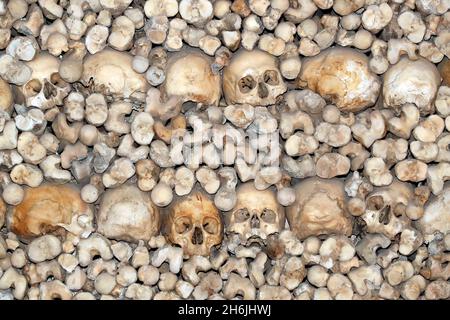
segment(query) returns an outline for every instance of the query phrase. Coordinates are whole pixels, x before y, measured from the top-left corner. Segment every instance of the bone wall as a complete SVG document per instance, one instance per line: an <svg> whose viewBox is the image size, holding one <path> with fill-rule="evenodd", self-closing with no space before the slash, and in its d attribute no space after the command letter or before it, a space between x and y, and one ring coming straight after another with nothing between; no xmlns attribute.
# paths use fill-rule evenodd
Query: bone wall
<svg viewBox="0 0 450 320"><path fill-rule="evenodd" d="M0 0L0 300L219 299L347 300L378 299L433 300L450 298L450 150L450 3L446 0L113 0Z"/></svg>

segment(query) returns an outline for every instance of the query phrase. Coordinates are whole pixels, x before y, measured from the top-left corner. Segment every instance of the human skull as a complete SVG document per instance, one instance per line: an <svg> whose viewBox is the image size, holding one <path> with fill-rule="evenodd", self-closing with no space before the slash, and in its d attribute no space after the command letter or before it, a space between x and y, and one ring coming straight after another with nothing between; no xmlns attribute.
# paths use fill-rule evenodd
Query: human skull
<svg viewBox="0 0 450 320"><path fill-rule="evenodd" d="M176 96L181 98L181 102L191 101L208 105L218 105L221 95L221 79L219 74L213 73L211 66L213 62L211 58L200 52L195 50L187 50L173 54L169 59L166 68L166 79L162 87L164 94L168 97Z"/></svg>
<svg viewBox="0 0 450 320"><path fill-rule="evenodd" d="M63 104L63 99L67 96L71 89L71 86L60 77L59 72L60 60L52 55L45 53L41 53L31 61L25 63L31 68L32 72L30 80L21 87L20 90L23 96L25 105L28 107L37 107L43 110L49 109Z"/></svg>
<svg viewBox="0 0 450 320"><path fill-rule="evenodd" d="M284 208L277 202L276 193L273 189L257 190L252 181L240 185L237 189L237 201L235 207L230 211L225 213L226 233L235 233L239 235L242 244L248 246L254 244L265 245L269 236L282 231L285 224L285 213Z"/></svg>
<svg viewBox="0 0 450 320"><path fill-rule="evenodd" d="M310 89L319 94L325 99L334 104L342 111L347 112L357 112L375 104L378 97L381 85L378 77L369 70L368 59L365 55L354 49L335 47L323 51L316 56L305 59L302 63L302 67L299 75L296 81L300 88L306 86Z"/></svg>
<svg viewBox="0 0 450 320"><path fill-rule="evenodd" d="M223 235L223 224L218 210L215 206L209 195L196 186L192 192L188 195L180 197L172 202L170 206L166 209L166 220L164 225L164 229L166 236L171 243L180 245L183 249L185 255L199 255L206 256L210 254L210 248L221 243Z"/></svg>
<svg viewBox="0 0 450 320"><path fill-rule="evenodd" d="M361 217L367 225L366 228L368 233L380 233L391 239L392 239L406 227L410 225L410 220L405 213L408 205L412 202L414 194L413 190L410 184L396 180L388 186L377 188L366 197L366 209Z"/></svg>
<svg viewBox="0 0 450 320"><path fill-rule="evenodd" d="M300 182L296 185L296 200L292 205L287 208L286 214L291 229L301 240L311 236L335 234L350 236L352 229L352 221L347 212L346 203L346 199L343 181L336 179L309 178Z"/></svg>
<svg viewBox="0 0 450 320"><path fill-rule="evenodd" d="M384 104L388 107L399 109L404 105L410 103L415 104L423 116L433 111L433 104L441 81L441 77L436 66L427 60L422 58L415 60L411 60L407 57L402 57L398 63L394 65L384 74L383 93Z"/></svg>
<svg viewBox="0 0 450 320"><path fill-rule="evenodd" d="M280 72L276 58L268 53L258 50L247 51L243 50L234 55L229 65L224 69L223 84L224 95L227 103L230 105L235 104L248 104L256 106L265 106L277 103L277 97L284 93L287 89Z"/></svg>
<svg viewBox="0 0 450 320"><path fill-rule="evenodd" d="M23 201L18 205L11 209L8 215L8 226L10 230L19 236L26 238L30 238L49 233L56 233L62 235L67 231L77 236L85 238L93 231L93 213L91 208L81 199L80 192L76 186L68 184L64 185L53 185L49 184L33 188L26 189Z"/></svg>
<svg viewBox="0 0 450 320"><path fill-rule="evenodd" d="M134 71L132 67L132 63L133 57L129 54L125 52L121 52L110 49L106 49L93 55L88 55L84 61L84 67L81 82L84 86L89 86L95 92L100 93L106 96L111 96L115 99L127 99L144 102L149 85L144 76Z"/></svg>
<svg viewBox="0 0 450 320"><path fill-rule="evenodd" d="M438 232L445 234L450 233L450 186L446 186L440 194L431 198L429 202L425 205L424 215L420 219L415 222L416 227L422 232L425 236L432 237Z"/></svg>
<svg viewBox="0 0 450 320"><path fill-rule="evenodd" d="M98 232L109 238L128 241L148 240L159 232L160 221L159 210L152 202L148 193L145 193L135 186L131 185L122 185L120 187L106 191L102 198L97 215Z"/></svg>

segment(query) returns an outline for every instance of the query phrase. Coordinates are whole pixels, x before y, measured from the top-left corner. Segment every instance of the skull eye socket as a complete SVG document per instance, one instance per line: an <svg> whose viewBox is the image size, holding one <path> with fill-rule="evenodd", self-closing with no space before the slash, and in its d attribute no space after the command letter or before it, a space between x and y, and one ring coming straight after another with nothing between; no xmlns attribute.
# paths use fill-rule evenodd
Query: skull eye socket
<svg viewBox="0 0 450 320"><path fill-rule="evenodd" d="M367 202L367 209L370 210L379 210L383 208L384 206L384 201L382 197L383 196L373 196L368 199Z"/></svg>
<svg viewBox="0 0 450 320"><path fill-rule="evenodd" d="M215 220L211 218L205 218L203 221L203 228L207 233L212 234L217 234L219 230L219 226L216 220Z"/></svg>
<svg viewBox="0 0 450 320"><path fill-rule="evenodd" d="M240 79L238 83L239 89L242 93L247 93L254 89L256 86L256 82L252 76L248 75Z"/></svg>
<svg viewBox="0 0 450 320"><path fill-rule="evenodd" d="M39 93L42 89L42 85L40 81L36 79L32 79L25 85L25 89L27 93L28 93L31 95L35 95Z"/></svg>
<svg viewBox="0 0 450 320"><path fill-rule="evenodd" d="M54 85L58 87L63 88L67 83L61 78L60 74L56 72L57 73L52 73L50 77L50 82Z"/></svg>
<svg viewBox="0 0 450 320"><path fill-rule="evenodd" d="M380 211L379 218L379 223L381 223L385 225L389 224L390 220L390 214L391 208L389 205L385 207Z"/></svg>
<svg viewBox="0 0 450 320"><path fill-rule="evenodd" d="M180 217L182 218L177 219L174 224L175 226L175 231L180 234L182 234L187 232L192 229L192 225L189 218L185 217Z"/></svg>
<svg viewBox="0 0 450 320"><path fill-rule="evenodd" d="M234 213L235 219L235 221L239 223L243 222L249 219L250 218L250 214L248 210L245 208L243 208L238 210Z"/></svg>
<svg viewBox="0 0 450 320"><path fill-rule="evenodd" d="M273 70L268 70L264 73L263 78L264 82L270 85L275 85L279 84L279 79L277 71Z"/></svg>
<svg viewBox="0 0 450 320"><path fill-rule="evenodd" d="M275 223L276 221L276 213L273 211L269 209L265 208L262 212L260 217L261 217L262 220L268 223Z"/></svg>

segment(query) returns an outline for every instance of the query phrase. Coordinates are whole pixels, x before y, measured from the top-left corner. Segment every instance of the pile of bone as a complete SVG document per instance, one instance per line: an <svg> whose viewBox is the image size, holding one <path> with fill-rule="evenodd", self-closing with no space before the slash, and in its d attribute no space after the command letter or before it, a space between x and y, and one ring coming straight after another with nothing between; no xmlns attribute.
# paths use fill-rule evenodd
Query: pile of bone
<svg viewBox="0 0 450 320"><path fill-rule="evenodd" d="M0 0L0 299L450 299L450 180L450 129L450 0Z"/></svg>

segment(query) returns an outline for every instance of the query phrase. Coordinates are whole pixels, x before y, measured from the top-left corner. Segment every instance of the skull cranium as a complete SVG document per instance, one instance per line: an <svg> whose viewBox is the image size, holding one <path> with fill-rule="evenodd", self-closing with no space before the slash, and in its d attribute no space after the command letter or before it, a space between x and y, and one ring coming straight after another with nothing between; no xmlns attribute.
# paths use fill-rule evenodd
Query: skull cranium
<svg viewBox="0 0 450 320"><path fill-rule="evenodd" d="M287 89L279 70L277 63L276 58L265 52L259 50L247 51L244 50L236 54L231 61L230 65L224 69L223 85L224 95L228 104L247 104L263 106L275 104L278 96L284 93Z"/></svg>
<svg viewBox="0 0 450 320"><path fill-rule="evenodd" d="M84 62L84 67L81 82L84 86L89 86L95 92L101 93L108 96L112 96L115 99L127 99L141 102L145 101L146 93L148 89L149 85L144 76L134 71L132 67L132 56L125 52L121 52L110 49L106 49L93 55L88 55Z"/></svg>
<svg viewBox="0 0 450 320"><path fill-rule="evenodd" d="M297 79L297 84L301 87L307 87L320 95L326 100L335 104L337 108L344 112L356 112L361 111L370 106L374 105L377 100L380 91L381 81L369 68L369 60L365 55L355 50L341 47L334 47L323 51L317 55L303 60L300 74Z"/></svg>
<svg viewBox="0 0 450 320"><path fill-rule="evenodd" d="M64 236L67 232L85 239L94 230L93 225L94 216L92 208L81 199L79 188L71 184L60 185L52 184L45 184L38 187L26 189L25 195L23 201L18 205L11 209L8 216L8 226L11 231L24 238L31 238L39 236L43 234L52 233Z"/></svg>
<svg viewBox="0 0 450 320"><path fill-rule="evenodd" d="M159 210L152 202L148 193L141 192L136 186L126 184L114 189L108 189L103 196L97 214L97 218L98 232L108 237L113 239L131 241L148 240L159 232L160 223Z"/></svg>
<svg viewBox="0 0 450 320"><path fill-rule="evenodd" d="M223 225L218 211L208 194L196 187L189 195L181 197L171 203L167 210L167 214L164 228L167 237L169 241L182 247L185 255L200 255L205 256L210 254L211 247L221 243L223 235Z"/></svg>
<svg viewBox="0 0 450 320"><path fill-rule="evenodd" d="M287 210L287 216L291 229L301 240L310 236L316 236L326 234L340 234L350 236L352 229L351 219L346 211L346 198L342 181L334 179L309 178L298 183L296 187L296 201Z"/></svg>
<svg viewBox="0 0 450 320"><path fill-rule="evenodd" d="M63 104L63 99L67 96L71 89L71 86L63 80L58 73L60 64L60 60L50 54L44 53L40 53L36 58L26 64L32 69L31 79L20 88L23 95L25 105L28 107L33 106L45 110Z"/></svg>
<svg viewBox="0 0 450 320"><path fill-rule="evenodd" d="M170 57L166 69L166 80L162 87L163 91L167 97L174 96L180 97L182 102L191 101L208 105L218 105L221 95L221 79L219 74L213 73L211 66L212 62L211 58L200 52L193 50L188 50L174 54Z"/></svg>
<svg viewBox="0 0 450 320"><path fill-rule="evenodd" d="M285 222L285 213L284 208L277 202L276 195L273 189L257 190L252 181L239 186L237 190L237 202L234 208L225 214L226 226L227 233L238 233L242 244L249 245L255 243L264 244L270 235L278 233L284 228Z"/></svg>

